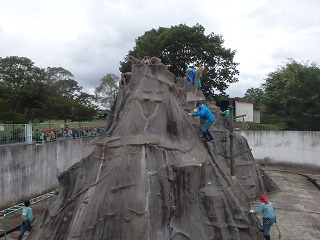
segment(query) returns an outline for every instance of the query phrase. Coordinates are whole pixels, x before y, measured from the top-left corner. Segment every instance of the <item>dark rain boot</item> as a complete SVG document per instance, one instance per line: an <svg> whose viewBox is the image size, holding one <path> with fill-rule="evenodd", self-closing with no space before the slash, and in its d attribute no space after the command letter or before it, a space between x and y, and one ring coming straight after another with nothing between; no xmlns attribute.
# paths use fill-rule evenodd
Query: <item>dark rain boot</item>
<svg viewBox="0 0 320 240"><path fill-rule="evenodd" d="M203 141L207 141L208 136L207 132L203 132L202 135L201 140Z"/></svg>
<svg viewBox="0 0 320 240"><path fill-rule="evenodd" d="M213 139L213 137L209 131L208 129L207 132L207 138L208 140L206 141L212 141Z"/></svg>
<svg viewBox="0 0 320 240"><path fill-rule="evenodd" d="M270 236L266 236L265 234L265 239L268 240L270 240Z"/></svg>

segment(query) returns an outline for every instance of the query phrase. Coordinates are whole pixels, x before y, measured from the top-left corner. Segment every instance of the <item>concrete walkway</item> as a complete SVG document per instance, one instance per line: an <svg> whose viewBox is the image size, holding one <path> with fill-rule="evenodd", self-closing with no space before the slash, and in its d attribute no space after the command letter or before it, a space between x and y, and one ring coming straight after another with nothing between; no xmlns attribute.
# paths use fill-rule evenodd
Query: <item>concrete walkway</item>
<svg viewBox="0 0 320 240"><path fill-rule="evenodd" d="M271 229L271 239L276 240L280 239L287 240L320 240L320 190L304 177L298 174L292 173L278 167L264 167L263 169L280 188L280 192L271 194L267 194L269 200L275 204L277 208L276 212L278 229L276 225L273 225ZM319 174L307 175L320 182L320 173ZM260 202L259 200L250 206L255 209L256 209ZM279 230L281 234L281 238L279 238Z"/></svg>

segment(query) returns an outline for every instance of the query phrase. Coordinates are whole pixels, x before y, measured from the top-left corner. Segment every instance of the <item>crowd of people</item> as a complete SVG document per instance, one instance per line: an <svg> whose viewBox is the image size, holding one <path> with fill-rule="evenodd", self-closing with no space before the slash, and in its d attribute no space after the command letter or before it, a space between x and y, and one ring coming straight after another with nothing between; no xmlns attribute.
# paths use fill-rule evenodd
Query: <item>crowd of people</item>
<svg viewBox="0 0 320 240"><path fill-rule="evenodd" d="M34 134L33 134L35 142L38 143L42 143L46 142L55 141L58 139L65 138L75 138L88 137L92 137L103 134L105 132L106 126L104 125L101 125L97 126L85 126L77 128L67 126L63 128L60 128L60 130L56 130L55 128L44 128L46 129L35 128Z"/></svg>

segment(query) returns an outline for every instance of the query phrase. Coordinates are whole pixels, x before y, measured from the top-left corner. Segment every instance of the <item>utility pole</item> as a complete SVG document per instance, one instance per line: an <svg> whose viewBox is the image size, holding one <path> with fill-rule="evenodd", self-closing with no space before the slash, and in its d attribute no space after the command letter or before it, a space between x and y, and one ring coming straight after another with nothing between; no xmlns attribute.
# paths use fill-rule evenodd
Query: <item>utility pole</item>
<svg viewBox="0 0 320 240"><path fill-rule="evenodd" d="M234 118L234 113L233 113L234 108L230 103L229 105L229 109L230 117L229 115L230 127L229 129L230 133L230 172L231 176L235 176L235 161L233 151L233 140L234 134L233 136L234 122L233 124Z"/></svg>

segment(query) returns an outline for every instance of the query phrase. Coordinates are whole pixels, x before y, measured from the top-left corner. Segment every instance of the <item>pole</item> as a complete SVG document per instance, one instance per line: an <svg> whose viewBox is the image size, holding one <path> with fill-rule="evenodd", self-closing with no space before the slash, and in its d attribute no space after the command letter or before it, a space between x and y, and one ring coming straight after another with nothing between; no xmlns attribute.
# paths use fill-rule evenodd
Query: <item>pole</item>
<svg viewBox="0 0 320 240"><path fill-rule="evenodd" d="M235 162L233 150L233 132L233 123L234 119L233 115L233 108L235 108L231 105L228 106L230 114L229 118L230 124L230 172L231 176L235 176Z"/></svg>
<svg viewBox="0 0 320 240"><path fill-rule="evenodd" d="M6 234L7 230L6 221L6 214L4 214L3 222L4 226L4 240L6 240L7 239Z"/></svg>

